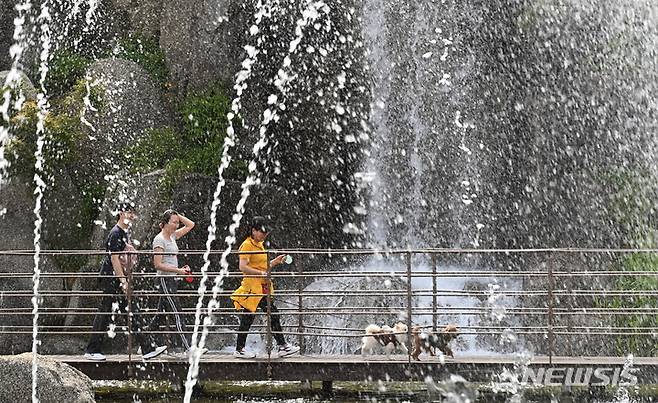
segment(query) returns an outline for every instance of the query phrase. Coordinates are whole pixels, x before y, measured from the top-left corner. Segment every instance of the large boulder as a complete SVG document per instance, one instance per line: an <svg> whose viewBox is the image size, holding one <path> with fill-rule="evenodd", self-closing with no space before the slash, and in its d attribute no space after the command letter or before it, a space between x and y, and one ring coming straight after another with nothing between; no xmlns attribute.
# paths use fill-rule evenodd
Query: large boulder
<svg viewBox="0 0 658 403"><path fill-rule="evenodd" d="M172 80L178 87L180 93L185 94L188 89L200 89L215 81L231 81L238 68L237 59L242 46L241 36L245 28L241 23L242 5L238 2L230 0L213 1L205 0L197 0L186 2L164 2L160 26L160 45L165 53Z"/></svg>
<svg viewBox="0 0 658 403"><path fill-rule="evenodd" d="M76 141L76 153L78 157L71 165L72 172L84 175L79 180L92 186L103 185L116 179L119 172L126 164L125 151L145 134L148 129L160 128L171 124L171 116L168 109L162 99L160 88L143 68L134 62L120 59L111 58L97 61L89 67L86 76L89 88L91 103L97 111L84 107L81 101L73 98L67 113L80 115L84 110L84 117L88 124L78 123L83 133ZM78 97L85 94L74 93L70 97Z"/></svg>
<svg viewBox="0 0 658 403"><path fill-rule="evenodd" d="M159 87L145 70L135 62L121 59L111 58L100 60L92 64L87 71L87 79L92 87L99 87L102 93L101 100L103 107L101 113L90 116L89 121L94 128L100 140L106 140L105 146L114 148L125 146L135 140L147 129L163 127L171 124L171 116L163 100Z"/></svg>
<svg viewBox="0 0 658 403"><path fill-rule="evenodd" d="M37 396L41 402L48 403L70 402L75 403L95 403L94 393L91 379L78 370L66 364L43 356L39 356L37 374ZM25 353L20 355L6 356L0 356L0 401L20 403L32 401L31 391L32 387L32 353Z"/></svg>

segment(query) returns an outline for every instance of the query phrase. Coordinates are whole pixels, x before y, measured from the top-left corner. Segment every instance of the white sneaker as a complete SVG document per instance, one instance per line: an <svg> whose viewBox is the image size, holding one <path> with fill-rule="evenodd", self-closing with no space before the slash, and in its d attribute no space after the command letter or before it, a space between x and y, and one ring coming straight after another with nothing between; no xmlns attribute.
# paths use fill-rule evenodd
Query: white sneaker
<svg viewBox="0 0 658 403"><path fill-rule="evenodd" d="M165 345L166 346L161 346L157 347L153 350L147 353L142 355L142 358L146 360L149 359L154 358L161 354L162 353L167 350L167 346Z"/></svg>
<svg viewBox="0 0 658 403"><path fill-rule="evenodd" d="M233 352L234 357L248 359L254 358L256 355L255 353L248 351L247 351L243 348L244 349L234 351L234 354Z"/></svg>
<svg viewBox="0 0 658 403"><path fill-rule="evenodd" d="M284 344L286 345L279 346L278 355L279 357L283 357L291 355L296 353L300 351L300 347L289 344Z"/></svg>
<svg viewBox="0 0 658 403"><path fill-rule="evenodd" d="M104 354L100 353L85 353L84 356L85 359L96 361L104 361L106 360L106 356Z"/></svg>

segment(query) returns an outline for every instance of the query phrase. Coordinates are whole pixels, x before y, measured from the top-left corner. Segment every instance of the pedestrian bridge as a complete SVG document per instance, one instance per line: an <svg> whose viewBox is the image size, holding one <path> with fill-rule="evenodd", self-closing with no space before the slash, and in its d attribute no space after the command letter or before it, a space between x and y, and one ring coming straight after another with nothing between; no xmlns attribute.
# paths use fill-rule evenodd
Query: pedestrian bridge
<svg viewBox="0 0 658 403"><path fill-rule="evenodd" d="M386 251L360 250L269 250L269 254L287 253L294 257L293 265L276 268L270 275L277 287L273 301L279 308L287 340L301 346L301 355L278 359L264 355L250 360L240 360L227 353L209 352L200 358L199 379L243 380L332 381L441 379L448 374L458 374L468 380L489 382L506 373L537 378L540 374L559 381L560 377L602 375L621 383L623 370L629 370L641 383L658 383L658 267L653 266L658 250L562 249L491 250L461 249L437 249ZM36 299L32 285L34 273L0 273L0 284L12 284L0 291L0 339L25 340L33 335L32 320L37 309L39 350L83 371L93 379L167 379L177 381L187 378L188 358L165 355L144 363L136 352L128 321L131 315L160 315L148 301L163 295L153 288L152 252L137 252L140 263L127 278L131 288L128 297L142 300L142 311L116 313L116 334L125 339L105 343L120 347L127 354L109 355L106 362L86 361L80 351L59 351L56 344L64 338L86 341L89 336L95 307L102 294L92 285L97 273L45 271L39 275L42 286ZM235 268L225 274L212 265L207 273L194 272L194 284L182 284L177 295L183 300L180 315L187 318L186 335L201 331L193 327L196 316L212 315L213 321L207 335L224 339L223 351L230 351L238 323L228 298L242 276ZM408 324L410 340L412 326L421 326L424 330L438 332L448 323L458 324L460 337L454 343L455 358L440 359L421 355L421 361L413 361L408 355L363 357L355 354L367 323L392 325L395 320ZM272 346L270 323L272 312L261 312L250 333L260 335L265 345ZM40 255L97 259L104 251L40 251ZM17 259L32 259L35 251L0 251L0 264L9 265ZM182 259L195 268L201 267L203 251L181 250ZM502 355L463 353L484 346L501 346ZM629 256L647 264L629 269L623 265ZM320 355L324 346L344 345L337 353ZM222 275L226 289L210 290L216 277ZM148 331L163 336L175 336L177 329ZM318 270L318 261L329 267L350 267L342 270ZM209 288L200 293L197 287L205 277ZM201 294L203 308L197 313L195 306ZM535 355L529 358L519 352L531 349ZM213 293L219 304L209 308Z"/></svg>

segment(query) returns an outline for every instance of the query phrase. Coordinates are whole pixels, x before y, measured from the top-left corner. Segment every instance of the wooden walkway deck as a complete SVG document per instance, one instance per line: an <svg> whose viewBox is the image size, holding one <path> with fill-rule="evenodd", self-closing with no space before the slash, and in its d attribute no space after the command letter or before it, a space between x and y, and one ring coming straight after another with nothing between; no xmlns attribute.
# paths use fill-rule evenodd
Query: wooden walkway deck
<svg viewBox="0 0 658 403"><path fill-rule="evenodd" d="M373 356L366 359L358 355L332 356L293 356L268 360L264 355L248 360L236 358L231 355L209 353L202 356L199 368L199 380L263 380L300 381L304 380L319 381L343 381L386 380L398 381L423 380L428 376L434 379L442 379L450 374L457 374L472 382L489 382L506 369L514 371L520 360L512 356L460 356L453 359L447 358L442 364L436 357L422 357L423 361L409 361L407 356L395 356L388 360L385 356ZM139 355L133 356L130 363L127 355L107 355L107 361L97 362L87 360L82 356L48 356L77 368L95 380L116 380L143 379L179 381L186 378L189 364L186 357L163 354L155 359L144 362ZM536 371L541 368L586 368L624 368L626 357L553 357L551 365L547 356L536 356L529 361L528 367ZM632 363L639 383L658 383L658 357L635 357Z"/></svg>

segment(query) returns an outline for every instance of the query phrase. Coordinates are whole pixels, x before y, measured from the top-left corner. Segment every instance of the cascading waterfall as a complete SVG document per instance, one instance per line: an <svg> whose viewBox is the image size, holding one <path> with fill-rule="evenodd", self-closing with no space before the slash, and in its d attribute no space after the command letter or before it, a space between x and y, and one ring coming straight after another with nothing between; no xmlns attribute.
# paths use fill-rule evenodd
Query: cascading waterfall
<svg viewBox="0 0 658 403"><path fill-rule="evenodd" d="M371 142L364 169L358 176L369 195L369 202L364 205L370 220L365 231L369 245L379 250L463 245L478 246L477 230L482 228L467 221L476 219L474 209L478 186L477 150L474 138L469 137L474 124L461 109L461 95L437 97L441 93L453 91L452 75L469 73L470 65L455 67L450 63L454 50L451 34L444 26L450 23L437 16L437 10L431 8L429 2L410 3L398 1L371 0L366 2L363 26L367 46L368 70L371 80L370 134ZM322 350L313 352L340 353L351 352L359 346L343 337L316 341ZM375 256L358 269L365 270L406 271L398 260ZM442 306L478 306L481 302L475 297L440 297L437 302ZM320 319L335 328L353 328L361 325L362 319L325 316ZM310 289L337 288L371 285L324 280L312 285ZM441 315L440 322L468 326L479 319L452 315ZM462 291L468 282L463 279L442 279L440 289ZM432 286L430 278L413 278L411 287L416 290L429 290ZM432 271L424 256L414 256L412 266L416 271ZM480 350L474 336L462 337L466 349L472 352ZM432 315L414 315L411 322L422 325L431 325ZM432 305L431 297L423 296L414 298L414 306L425 307ZM331 301L338 305L368 304L366 300ZM382 278L377 287L390 287L390 280ZM462 270L455 266L440 265L440 270ZM447 237L440 235L453 227L455 236ZM372 317L369 323L379 323L383 318ZM397 304L387 299L376 303ZM490 279L480 279L485 286ZM445 114L439 120L434 116L438 114ZM441 165L452 167L453 171Z"/></svg>
<svg viewBox="0 0 658 403"><path fill-rule="evenodd" d="M371 178L371 195L369 204L371 243L376 246L397 248L472 245L475 225L463 221L472 218L473 199L476 195L477 171L475 151L467 132L474 124L464 119L459 92L452 88L451 77L457 74L468 74L469 65L454 67L450 64L453 44L449 34L441 26L447 23L437 15L438 11L430 2L407 3L398 1L369 0L365 7L372 11L365 14L364 29L368 46L369 71L373 79L371 112L372 146L365 167L365 176Z"/></svg>
<svg viewBox="0 0 658 403"><path fill-rule="evenodd" d="M391 64L386 56L387 51L385 33L380 27L385 24L384 0L373 0L366 5L371 12L367 13L364 23L364 30L370 34L366 37L367 45L367 54L370 64L365 66L374 81L378 85L372 85L372 99L370 111L370 117L372 132L369 137L373 138L375 133L380 136L386 137L390 134L385 115L386 103L389 99L392 74L391 69ZM383 203L384 192L375 192L371 189L379 189L384 186L380 176L375 173L373 164L376 159L372 152L368 158L367 172L359 173L360 182L366 191L370 190L370 203L363 207L363 214L369 214L370 221L369 230L375 246L385 247L387 229L382 225L385 221L383 209L375 208Z"/></svg>

